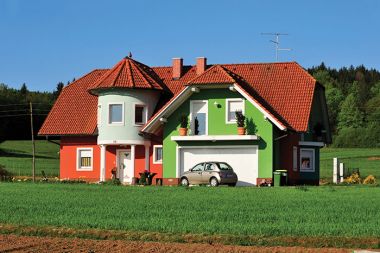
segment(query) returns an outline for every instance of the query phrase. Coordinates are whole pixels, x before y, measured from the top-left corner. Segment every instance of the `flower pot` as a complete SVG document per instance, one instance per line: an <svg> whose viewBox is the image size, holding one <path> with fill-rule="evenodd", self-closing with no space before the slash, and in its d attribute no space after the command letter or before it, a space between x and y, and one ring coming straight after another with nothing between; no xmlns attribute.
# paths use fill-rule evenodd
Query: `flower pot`
<svg viewBox="0 0 380 253"><path fill-rule="evenodd" d="M238 129L238 135L245 135L246 129L245 127L240 127L236 128Z"/></svg>
<svg viewBox="0 0 380 253"><path fill-rule="evenodd" d="M187 130L189 129L185 128L179 128L179 132L180 136L187 136Z"/></svg>

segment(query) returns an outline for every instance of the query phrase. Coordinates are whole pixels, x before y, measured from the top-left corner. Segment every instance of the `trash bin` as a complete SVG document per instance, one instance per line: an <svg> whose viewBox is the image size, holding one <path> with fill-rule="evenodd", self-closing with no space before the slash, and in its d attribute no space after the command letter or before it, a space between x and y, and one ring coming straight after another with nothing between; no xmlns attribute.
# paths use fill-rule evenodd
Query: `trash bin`
<svg viewBox="0 0 380 253"><path fill-rule="evenodd" d="M275 187L279 186L283 186L287 185L287 170L277 170L273 172L274 176L274 185Z"/></svg>

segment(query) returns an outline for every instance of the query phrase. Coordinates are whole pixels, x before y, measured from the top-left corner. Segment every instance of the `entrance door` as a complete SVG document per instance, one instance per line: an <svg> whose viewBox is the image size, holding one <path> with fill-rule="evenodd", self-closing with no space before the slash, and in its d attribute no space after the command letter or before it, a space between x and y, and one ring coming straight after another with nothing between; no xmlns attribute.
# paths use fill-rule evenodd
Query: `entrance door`
<svg viewBox="0 0 380 253"><path fill-rule="evenodd" d="M134 171L132 166L131 155L131 151L129 150L117 150L117 166L118 168L117 173L117 177L121 182L122 183L127 183L131 184L132 183L132 179L134 176Z"/></svg>

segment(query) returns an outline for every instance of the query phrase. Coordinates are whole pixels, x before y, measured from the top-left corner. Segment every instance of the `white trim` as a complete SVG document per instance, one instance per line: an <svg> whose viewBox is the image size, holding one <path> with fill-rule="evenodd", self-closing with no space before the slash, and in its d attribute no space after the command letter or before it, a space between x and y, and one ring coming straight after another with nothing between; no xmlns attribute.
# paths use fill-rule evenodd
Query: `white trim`
<svg viewBox="0 0 380 253"><path fill-rule="evenodd" d="M314 173L315 171L315 150L311 148L300 148L300 155L299 160L300 168L300 172L309 172ZM304 151L312 151L312 170L308 170L302 169L302 152Z"/></svg>
<svg viewBox="0 0 380 253"><path fill-rule="evenodd" d="M99 181L101 182L105 181L106 161L106 145L100 145L100 174Z"/></svg>
<svg viewBox="0 0 380 253"><path fill-rule="evenodd" d="M150 171L150 145L146 145L144 146L145 148L145 169L146 171Z"/></svg>
<svg viewBox="0 0 380 253"><path fill-rule="evenodd" d="M257 169L256 179L260 176L258 175L259 171L259 153L258 155L259 150L259 146L257 145L229 145L209 146L178 146L177 144L176 151L176 166L177 164L176 173L176 177L178 178L180 174L180 167L181 161L180 156L182 148L183 149L195 149L193 148L202 149L232 149L247 148L247 149L251 148L255 148L257 153L257 164L255 164Z"/></svg>
<svg viewBox="0 0 380 253"><path fill-rule="evenodd" d="M153 148L153 164L162 164L163 152L162 155L161 160L157 160L156 157L156 151L159 147L160 148L163 150L162 145L154 145Z"/></svg>
<svg viewBox="0 0 380 253"><path fill-rule="evenodd" d="M93 161L94 163L93 154L93 148L91 147L77 147L76 154L76 171L92 171L93 169ZM88 151L88 149L91 153L91 166L87 167L80 167L80 157L81 159L80 152L83 151Z"/></svg>
<svg viewBox="0 0 380 253"><path fill-rule="evenodd" d="M123 125L125 124L124 119L124 106L125 108L124 102L110 102L112 103L107 103L107 125L110 126L118 126ZM110 120L111 113L110 112L110 106L112 105L122 105L122 120L121 122L117 122L111 123Z"/></svg>
<svg viewBox="0 0 380 253"><path fill-rule="evenodd" d="M295 171L295 173L298 169L298 150L297 146L293 146L293 171Z"/></svg>
<svg viewBox="0 0 380 253"><path fill-rule="evenodd" d="M148 118L148 108L146 104L142 103L133 103L133 110L132 114L133 114L132 118L133 120L132 124L135 126L141 126L145 124L147 122ZM143 122L139 123L136 123L136 107L143 107L143 112L142 118L143 116Z"/></svg>
<svg viewBox="0 0 380 253"><path fill-rule="evenodd" d="M234 120L229 121L228 119L229 117L229 102L242 102L242 112L244 116L245 114L245 100L241 98L227 98L225 101L225 123L228 124L236 124L236 119Z"/></svg>
<svg viewBox="0 0 380 253"><path fill-rule="evenodd" d="M190 100L190 113L189 117L190 119L190 123L191 135L195 135L194 134L195 131L194 126L195 128L194 123L192 119L193 117L193 108L195 103L205 103L206 109L205 126L205 135L208 135L208 100Z"/></svg>
<svg viewBox="0 0 380 253"><path fill-rule="evenodd" d="M172 136L171 139L173 141L211 141L230 140L256 140L260 139L260 137L256 135L203 135L195 136L197 135L192 135L190 136Z"/></svg>
<svg viewBox="0 0 380 253"><path fill-rule="evenodd" d="M133 170L132 175L133 173L132 177L131 182L132 183L134 182L132 181L135 173L135 149L136 145L130 145L131 154L131 158L132 172Z"/></svg>
<svg viewBox="0 0 380 253"><path fill-rule="evenodd" d="M311 146L322 147L324 146L324 142L312 142L304 141L300 141L299 144L301 146Z"/></svg>
<svg viewBox="0 0 380 253"><path fill-rule="evenodd" d="M97 142L98 145L104 144L111 145L113 144L118 145L150 145L151 142L148 140L102 140Z"/></svg>
<svg viewBox="0 0 380 253"><path fill-rule="evenodd" d="M262 113L263 113L265 117L266 117L272 122L281 130L286 130L286 126L285 128L280 122L267 112L266 111L266 110L249 96L248 96L246 92L236 84L234 84L234 88L250 102Z"/></svg>

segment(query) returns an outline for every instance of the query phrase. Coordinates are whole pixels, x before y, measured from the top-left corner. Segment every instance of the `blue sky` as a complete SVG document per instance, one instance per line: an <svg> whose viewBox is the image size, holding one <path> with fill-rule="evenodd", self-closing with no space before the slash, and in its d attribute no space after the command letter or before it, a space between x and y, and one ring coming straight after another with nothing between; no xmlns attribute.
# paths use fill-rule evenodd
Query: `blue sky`
<svg viewBox="0 0 380 253"><path fill-rule="evenodd" d="M292 48L292 52L280 52L280 61L296 61L306 68L324 62L329 66L337 67L363 64L367 67L380 69L380 1L374 0L347 1L339 0L307 1L303 0L283 1L266 0L260 1L217 0L168 1L78 0L0 0L0 82L19 89L24 81L30 90L53 91L59 81L66 82L79 77L96 68L110 68L130 51L135 59L151 66L170 65L172 57L183 57L185 64L194 64L197 56L206 56L209 63L275 62L274 44L268 41L273 38L261 35L262 32L279 32L290 34L279 39L283 48Z"/></svg>

